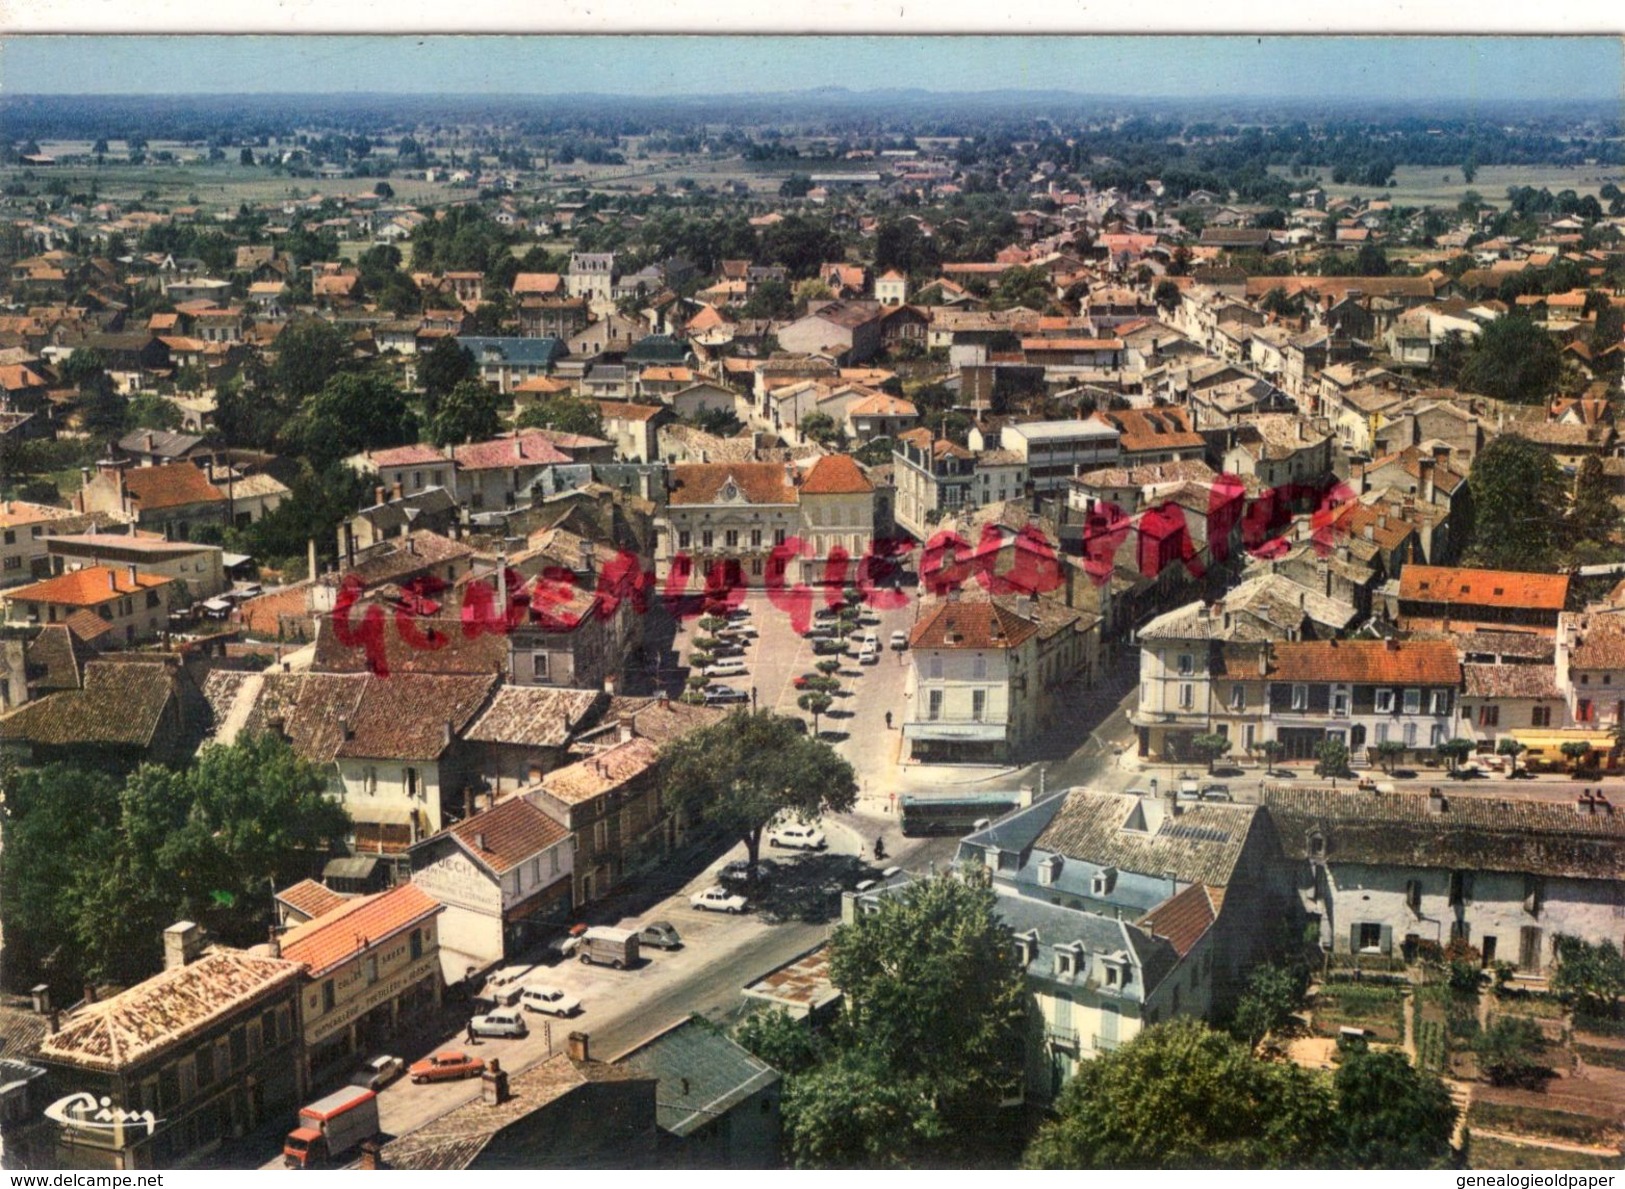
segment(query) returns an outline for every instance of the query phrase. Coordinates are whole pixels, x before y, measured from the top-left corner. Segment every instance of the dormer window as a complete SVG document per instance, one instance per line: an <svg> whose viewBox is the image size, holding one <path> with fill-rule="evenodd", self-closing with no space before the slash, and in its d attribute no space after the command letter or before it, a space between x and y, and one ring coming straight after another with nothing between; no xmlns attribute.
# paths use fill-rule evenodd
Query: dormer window
<svg viewBox="0 0 1625 1189"><path fill-rule="evenodd" d="M1058 977L1075 978L1079 972L1079 964L1080 950L1076 943L1065 946L1057 946L1054 950L1054 974Z"/></svg>
<svg viewBox="0 0 1625 1189"><path fill-rule="evenodd" d="M1037 865L1038 881L1041 886L1049 886L1054 883L1063 865L1063 858L1058 855L1051 855L1043 860Z"/></svg>
<svg viewBox="0 0 1625 1189"><path fill-rule="evenodd" d="M1035 929L1025 933L1015 935L1014 939L1016 956L1019 966L1026 967L1036 960L1038 953L1039 937Z"/></svg>
<svg viewBox="0 0 1625 1189"><path fill-rule="evenodd" d="M1091 886L1093 895L1097 897L1103 897L1111 894L1115 887L1117 871L1114 867L1107 867L1094 874Z"/></svg>
<svg viewBox="0 0 1625 1189"><path fill-rule="evenodd" d="M1104 966L1104 981L1106 986L1110 987L1114 987L1118 986L1119 982L1120 973L1117 967L1108 964Z"/></svg>

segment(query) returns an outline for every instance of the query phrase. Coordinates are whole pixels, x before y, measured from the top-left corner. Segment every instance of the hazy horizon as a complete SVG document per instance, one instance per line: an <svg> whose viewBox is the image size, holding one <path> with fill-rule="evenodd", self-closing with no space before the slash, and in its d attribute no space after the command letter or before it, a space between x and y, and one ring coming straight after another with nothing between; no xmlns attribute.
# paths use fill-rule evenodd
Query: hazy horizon
<svg viewBox="0 0 1625 1189"><path fill-rule="evenodd" d="M781 36L232 36L156 37L32 35L0 39L0 91L9 96L128 95L205 97L212 95L610 96L683 99L785 94L834 88L858 96L908 90L945 95L1029 92L1144 101L1245 100L1292 102L1358 99L1376 104L1564 102L1625 102L1625 55L1618 37L1153 36L1147 37Z"/></svg>

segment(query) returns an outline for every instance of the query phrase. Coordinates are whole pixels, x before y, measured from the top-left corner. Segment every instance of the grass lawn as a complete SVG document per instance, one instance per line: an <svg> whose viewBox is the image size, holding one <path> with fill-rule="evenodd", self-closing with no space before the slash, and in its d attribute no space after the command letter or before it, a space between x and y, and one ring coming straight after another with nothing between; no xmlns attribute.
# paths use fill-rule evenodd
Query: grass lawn
<svg viewBox="0 0 1625 1189"><path fill-rule="evenodd" d="M1620 1159L1505 1142L1496 1138L1473 1136L1469 1142L1468 1167L1474 1170L1521 1170L1609 1170L1623 1167Z"/></svg>
<svg viewBox="0 0 1625 1189"><path fill-rule="evenodd" d="M1370 198L1382 193L1396 205L1456 206L1468 190L1475 190L1488 202L1503 206L1507 189L1515 185L1549 189L1554 194L1569 188L1581 196L1597 194L1601 186L1609 181L1625 186L1625 172L1616 166L1564 166L1550 165L1482 166L1471 186L1464 182L1459 167L1402 165L1395 169L1395 187L1384 190L1368 186L1331 183L1329 168L1320 171L1322 188L1333 198L1361 195ZM1287 167L1272 167L1272 172L1289 178ZM1309 185L1307 177L1293 180L1297 184Z"/></svg>

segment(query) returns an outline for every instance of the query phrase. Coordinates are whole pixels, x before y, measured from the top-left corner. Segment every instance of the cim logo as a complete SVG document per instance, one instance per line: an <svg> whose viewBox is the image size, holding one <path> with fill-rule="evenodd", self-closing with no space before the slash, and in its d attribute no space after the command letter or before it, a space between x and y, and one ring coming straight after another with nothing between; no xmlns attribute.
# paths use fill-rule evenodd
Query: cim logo
<svg viewBox="0 0 1625 1189"><path fill-rule="evenodd" d="M42 1111L46 1117L64 1126L93 1131L114 1132L136 1128L144 1129L147 1136L153 1135L160 1122L151 1111L126 1111L113 1107L109 1097L98 1098L89 1092L78 1092L55 1101Z"/></svg>

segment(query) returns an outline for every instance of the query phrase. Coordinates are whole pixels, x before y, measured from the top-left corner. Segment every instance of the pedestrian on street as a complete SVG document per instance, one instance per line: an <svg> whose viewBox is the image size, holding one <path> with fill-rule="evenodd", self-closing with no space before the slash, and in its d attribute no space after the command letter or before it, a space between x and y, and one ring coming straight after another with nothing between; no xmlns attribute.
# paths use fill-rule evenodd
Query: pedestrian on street
<svg viewBox="0 0 1625 1189"><path fill-rule="evenodd" d="M887 711L885 714L885 725L887 730L892 729L893 721L893 716L891 711Z"/></svg>
<svg viewBox="0 0 1625 1189"><path fill-rule="evenodd" d="M477 1037L470 1021L466 1026L466 1043L472 1046L480 1043Z"/></svg>

